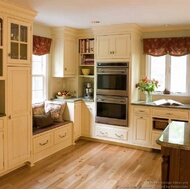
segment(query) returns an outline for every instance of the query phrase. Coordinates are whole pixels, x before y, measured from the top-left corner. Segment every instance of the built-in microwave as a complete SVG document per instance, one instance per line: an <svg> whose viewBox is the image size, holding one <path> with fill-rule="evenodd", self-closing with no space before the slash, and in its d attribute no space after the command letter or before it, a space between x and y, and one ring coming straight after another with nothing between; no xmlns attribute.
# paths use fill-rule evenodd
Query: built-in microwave
<svg viewBox="0 0 190 189"><path fill-rule="evenodd" d="M104 62L98 62L97 65L97 85L96 93L101 95L105 95L124 96L128 96L129 72L129 62L116 62L112 63Z"/></svg>

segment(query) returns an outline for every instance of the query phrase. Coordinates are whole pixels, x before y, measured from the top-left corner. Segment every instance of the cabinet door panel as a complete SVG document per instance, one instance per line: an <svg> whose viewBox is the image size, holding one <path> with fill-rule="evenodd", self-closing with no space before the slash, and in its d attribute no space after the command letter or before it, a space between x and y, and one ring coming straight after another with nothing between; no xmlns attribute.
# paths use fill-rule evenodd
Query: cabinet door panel
<svg viewBox="0 0 190 189"><path fill-rule="evenodd" d="M8 162L10 166L18 163L22 163L26 161L30 157L31 133L32 135L31 120L31 69L27 67L8 67L8 76L9 74L8 81L8 153L9 151L8 158Z"/></svg>
<svg viewBox="0 0 190 189"><path fill-rule="evenodd" d="M104 36L102 37L98 37L97 40L97 57L100 58L110 58L110 52L114 50L111 50L111 42L112 42L110 37L108 36Z"/></svg>
<svg viewBox="0 0 190 189"><path fill-rule="evenodd" d="M149 145L150 141L149 142L150 138L150 118L146 117L136 116L134 116L134 142L141 145Z"/></svg>
<svg viewBox="0 0 190 189"><path fill-rule="evenodd" d="M3 136L3 132L0 132L0 172L4 167L4 162L3 164L4 160L4 145Z"/></svg>

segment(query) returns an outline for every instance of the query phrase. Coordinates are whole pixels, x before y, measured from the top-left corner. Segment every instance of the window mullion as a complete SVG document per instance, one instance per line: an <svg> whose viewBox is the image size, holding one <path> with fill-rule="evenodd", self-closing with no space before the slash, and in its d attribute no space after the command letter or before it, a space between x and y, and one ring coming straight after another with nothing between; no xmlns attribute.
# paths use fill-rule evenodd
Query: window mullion
<svg viewBox="0 0 190 189"><path fill-rule="evenodd" d="M165 64L166 71L165 84L166 89L170 90L170 88L171 84L170 86L171 80L171 57L168 55L166 55L166 59Z"/></svg>

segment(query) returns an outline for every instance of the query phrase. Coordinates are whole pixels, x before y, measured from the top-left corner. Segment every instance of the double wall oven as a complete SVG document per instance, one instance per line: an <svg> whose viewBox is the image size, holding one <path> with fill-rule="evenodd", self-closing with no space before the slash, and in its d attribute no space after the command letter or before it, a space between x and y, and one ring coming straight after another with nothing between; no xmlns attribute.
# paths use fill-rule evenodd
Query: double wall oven
<svg viewBox="0 0 190 189"><path fill-rule="evenodd" d="M128 126L128 104L129 74L129 63L127 62L99 62L98 61L96 70L97 68L96 74L97 82L96 87L97 85L96 92L96 121L97 123L101 123L122 126Z"/></svg>

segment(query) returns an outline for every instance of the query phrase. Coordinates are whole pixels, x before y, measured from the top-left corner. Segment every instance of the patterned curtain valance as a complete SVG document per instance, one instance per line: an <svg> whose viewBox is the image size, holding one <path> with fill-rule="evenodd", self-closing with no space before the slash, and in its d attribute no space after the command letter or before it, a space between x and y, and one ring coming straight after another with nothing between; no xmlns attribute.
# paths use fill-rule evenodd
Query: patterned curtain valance
<svg viewBox="0 0 190 189"><path fill-rule="evenodd" d="M49 54L50 52L51 43L52 39L44 37L38 36L33 35L33 54L36 55L42 55Z"/></svg>
<svg viewBox="0 0 190 189"><path fill-rule="evenodd" d="M143 50L145 54L156 56L160 56L168 54L174 56L180 56L188 54L190 54L190 37L178 37L176 38L155 38L143 39Z"/></svg>

